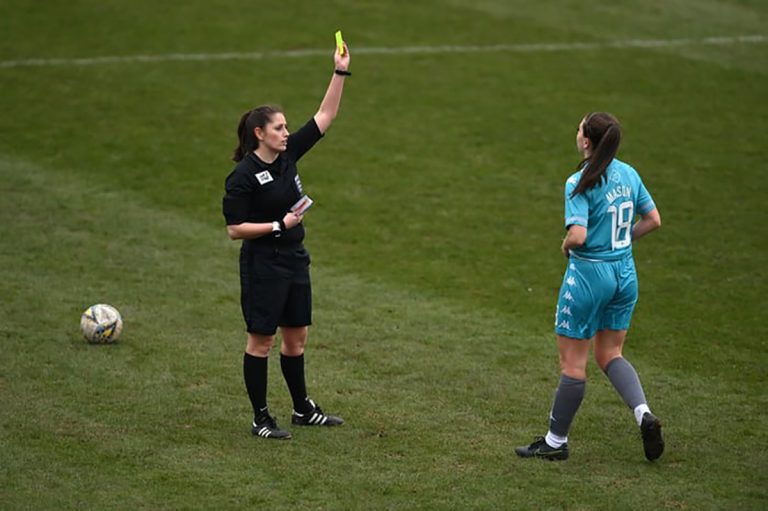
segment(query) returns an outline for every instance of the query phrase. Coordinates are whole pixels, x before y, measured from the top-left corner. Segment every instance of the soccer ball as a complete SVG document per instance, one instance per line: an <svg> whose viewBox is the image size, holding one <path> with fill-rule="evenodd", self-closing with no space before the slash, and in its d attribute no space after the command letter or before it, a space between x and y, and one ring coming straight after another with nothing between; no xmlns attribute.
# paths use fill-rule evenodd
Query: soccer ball
<svg viewBox="0 0 768 511"><path fill-rule="evenodd" d="M118 339L122 330L123 324L120 313L112 306L105 304L97 304L90 307L83 312L81 316L80 327L82 333L87 341L94 344L103 343L113 343Z"/></svg>

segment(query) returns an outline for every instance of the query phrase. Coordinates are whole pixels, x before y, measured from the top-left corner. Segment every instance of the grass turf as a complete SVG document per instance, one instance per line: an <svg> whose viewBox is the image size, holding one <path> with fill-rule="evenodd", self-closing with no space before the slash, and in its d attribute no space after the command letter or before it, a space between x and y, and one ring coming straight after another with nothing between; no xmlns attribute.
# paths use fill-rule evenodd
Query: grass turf
<svg viewBox="0 0 768 511"><path fill-rule="evenodd" d="M586 11L575 1L533 8L507 2L434 2L399 6L370 2L330 2L323 11L308 16L309 2L240 17L235 2L190 3L170 11L150 3L43 2L35 10L17 1L0 5L1 59L286 49L331 46L333 29L343 28L354 60L339 119L319 146L301 162L302 181L317 203L307 218L316 303L307 363L310 393L328 410L342 414L349 423L336 431L297 430L291 442L275 444L251 438L240 370L243 336L237 300L237 246L224 235L219 204L238 113L260 102L280 101L294 127L314 113L330 74L330 56L256 61L1 68L0 171L0 340L0 507L12 509L241 508L251 505L315 509L544 508L595 509L658 507L678 509L763 508L766 501L765 425L764 227L765 163L766 44L517 53L354 55L355 47L375 46L597 41L759 34L768 14L760 2L675 1L635 7L628 1ZM666 423L668 449L660 463L646 464L632 417L593 364L585 402L571 431L572 459L561 465L516 460L511 448L543 432L558 369L550 324L563 264L557 249L562 230L562 183L578 159L572 143L580 115L598 109L613 111L626 125L621 157L637 166L663 214L663 230L635 245L642 293L625 354L639 370L653 409ZM118 306L127 322L121 343L106 347L87 346L76 331L81 309L100 300ZM285 425L291 403L274 359L270 368L270 404Z"/></svg>

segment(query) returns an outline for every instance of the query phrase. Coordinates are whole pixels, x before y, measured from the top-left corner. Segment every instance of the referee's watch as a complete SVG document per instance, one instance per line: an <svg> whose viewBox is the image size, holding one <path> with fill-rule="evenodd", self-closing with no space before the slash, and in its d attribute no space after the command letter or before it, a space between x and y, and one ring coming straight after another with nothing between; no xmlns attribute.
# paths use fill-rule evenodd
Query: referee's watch
<svg viewBox="0 0 768 511"><path fill-rule="evenodd" d="M281 226L280 222L276 221L272 221L272 232L275 237L280 237L282 233Z"/></svg>

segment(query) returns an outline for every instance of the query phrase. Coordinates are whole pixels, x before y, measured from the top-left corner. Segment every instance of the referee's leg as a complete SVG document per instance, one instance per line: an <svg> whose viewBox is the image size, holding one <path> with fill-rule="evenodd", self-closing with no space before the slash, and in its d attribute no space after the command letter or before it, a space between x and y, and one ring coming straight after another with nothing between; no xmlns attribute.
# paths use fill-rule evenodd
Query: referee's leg
<svg viewBox="0 0 768 511"><path fill-rule="evenodd" d="M247 343L243 361L243 370L244 380L247 392L252 405L255 418L267 412L268 356L275 339L274 335L270 336L248 333Z"/></svg>
<svg viewBox="0 0 768 511"><path fill-rule="evenodd" d="M281 326L280 329L282 337L281 350L280 348L281 354L288 356L298 356L303 355L308 336L308 326L294 327Z"/></svg>
<svg viewBox="0 0 768 511"><path fill-rule="evenodd" d="M251 333L248 333L246 349L246 353L258 357L268 357L275 340L275 335L270 336Z"/></svg>
<svg viewBox="0 0 768 511"><path fill-rule="evenodd" d="M308 326L295 327L281 326L280 328L282 339L280 351L281 368L293 402L294 412L305 413L311 411L312 407L308 401L304 368L304 351L308 335Z"/></svg>
<svg viewBox="0 0 768 511"><path fill-rule="evenodd" d="M344 420L338 416L326 414L307 394L304 367L304 351L308 335L308 326L295 327L281 326L280 330L282 335L281 354L281 368L293 401L292 424L304 426L334 426L343 424Z"/></svg>

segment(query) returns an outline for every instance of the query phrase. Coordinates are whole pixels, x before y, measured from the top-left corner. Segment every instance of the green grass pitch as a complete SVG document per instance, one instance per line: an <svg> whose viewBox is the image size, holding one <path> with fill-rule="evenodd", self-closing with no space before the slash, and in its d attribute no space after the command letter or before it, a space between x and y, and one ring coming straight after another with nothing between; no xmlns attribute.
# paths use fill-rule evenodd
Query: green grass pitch
<svg viewBox="0 0 768 511"><path fill-rule="evenodd" d="M766 269L768 84L768 7L759 0L668 0L595 2L495 0L356 1L245 3L228 0L182 2L6 0L0 11L0 509L764 509L768 506ZM347 424L335 430L295 429L290 443L251 438L241 368L244 334L239 309L237 243L227 240L220 205L239 113L264 102L281 103L293 128L314 114L331 74L335 30L342 29L353 58L340 114L325 138L299 165L304 187L317 203L306 217L306 244L312 255L315 313L307 354L308 391L326 410L345 416ZM589 110L610 110L624 123L621 158L637 167L659 206L664 227L635 245L641 292L625 353L638 369L652 408L665 422L667 451L658 463L646 463L634 419L594 363L590 363L587 395L571 432L571 459L561 465L517 459L512 449L544 431L558 372L552 320L562 269L562 185L578 160L574 140L578 120ZM78 333L79 313L99 301L117 306L126 321L121 340L113 346L88 346ZM290 399L275 356L270 363L270 405L282 425L289 425ZM221 58L232 52L262 54L248 58Z"/></svg>

